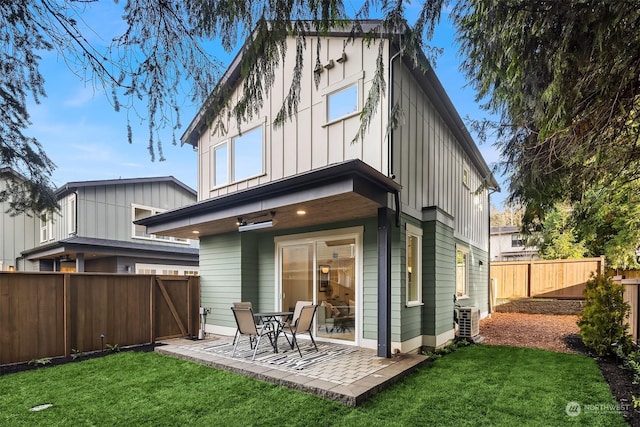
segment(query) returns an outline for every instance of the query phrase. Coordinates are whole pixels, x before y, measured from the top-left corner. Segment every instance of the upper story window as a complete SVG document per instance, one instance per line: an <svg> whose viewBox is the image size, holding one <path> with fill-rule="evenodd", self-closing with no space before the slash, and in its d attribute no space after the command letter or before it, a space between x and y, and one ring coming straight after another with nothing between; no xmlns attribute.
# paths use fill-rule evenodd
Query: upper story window
<svg viewBox="0 0 640 427"><path fill-rule="evenodd" d="M43 243L53 240L53 214L49 212L43 212L40 216L40 242Z"/></svg>
<svg viewBox="0 0 640 427"><path fill-rule="evenodd" d="M217 187L244 180L262 174L264 169L263 152L263 127L260 126L221 143L213 148L212 175L213 187Z"/></svg>
<svg viewBox="0 0 640 427"><path fill-rule="evenodd" d="M514 247L520 247L525 246L525 240L523 236L519 234L512 234L511 237L511 246Z"/></svg>
<svg viewBox="0 0 640 427"><path fill-rule="evenodd" d="M170 237L152 234L148 234L146 231L146 226L133 224L132 231L132 237L140 239L159 240L166 241L189 244L190 243L188 239ZM134 221L164 212L164 210L155 208L132 204L132 221Z"/></svg>
<svg viewBox="0 0 640 427"><path fill-rule="evenodd" d="M69 195L67 206L67 222L68 220L67 229L69 235L75 235L77 232L77 199L76 194Z"/></svg>
<svg viewBox="0 0 640 427"><path fill-rule="evenodd" d="M349 115L358 111L358 84L354 82L354 84L334 92L327 95L327 123Z"/></svg>
<svg viewBox="0 0 640 427"><path fill-rule="evenodd" d="M326 118L324 126L358 115L362 108L362 103L361 99L363 91L364 72L362 71L344 78L329 86L322 89L322 95L324 99L326 114Z"/></svg>
<svg viewBox="0 0 640 427"><path fill-rule="evenodd" d="M406 224L406 302L407 306L418 305L422 305L422 294L421 266L422 230L410 224Z"/></svg>

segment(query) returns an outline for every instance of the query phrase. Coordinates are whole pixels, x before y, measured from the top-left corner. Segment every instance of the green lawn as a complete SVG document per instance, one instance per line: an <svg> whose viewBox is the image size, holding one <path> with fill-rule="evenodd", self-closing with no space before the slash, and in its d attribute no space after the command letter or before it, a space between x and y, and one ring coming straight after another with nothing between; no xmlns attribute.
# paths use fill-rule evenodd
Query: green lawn
<svg viewBox="0 0 640 427"><path fill-rule="evenodd" d="M150 353L125 352L100 358L0 377L0 426L116 425L183 426L191 425L212 426L415 426L425 425L450 426L472 425L501 426L548 426L553 425L626 426L623 416L607 409L615 406L615 402L594 361L584 356L508 347L472 346L462 348L415 373L357 408L352 408L303 393L195 364ZM578 402L584 410L576 417L566 416L565 409L568 402ZM54 404L51 408L31 413L29 408L46 403Z"/></svg>

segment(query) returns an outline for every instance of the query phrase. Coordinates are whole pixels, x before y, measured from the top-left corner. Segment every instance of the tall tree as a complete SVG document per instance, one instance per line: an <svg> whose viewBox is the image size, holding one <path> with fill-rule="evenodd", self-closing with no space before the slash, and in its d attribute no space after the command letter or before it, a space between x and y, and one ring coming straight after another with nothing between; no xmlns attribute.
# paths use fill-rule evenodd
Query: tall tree
<svg viewBox="0 0 640 427"><path fill-rule="evenodd" d="M30 124L27 108L27 99L37 101L45 95L38 51L57 50L75 68L108 94L116 110L132 110L142 101L146 111L133 111L136 116L147 118L149 129L149 151L151 158L163 160L162 143L154 137L157 127L169 125L180 129L181 84L186 81L190 86L192 99L239 121L253 116L263 104L266 91L274 82L274 71L287 55L285 39L292 35L296 40L294 75L276 122L281 123L295 113L299 101L304 52L309 37L319 37L331 28L347 28L355 36L364 34L360 22L375 13L383 16L382 22L366 34L367 38L385 39L396 35L402 54L415 59L425 47L423 40L431 37L445 0L428 0L421 3L417 17L410 26L405 20L407 3L400 0L364 0L354 17L347 17L342 1L288 0L244 0L204 1L128 0L122 10L125 31L113 37L110 45L103 48L92 43L87 35L94 30L84 24L83 15L99 0L0 0L0 36L3 42L0 48L0 144L0 167L10 167L25 176L31 186L20 201L12 204L15 212L56 207L49 179L54 167L39 142L24 133ZM243 97L230 105L222 84L218 85L225 67L203 47L206 41L217 39L227 51L233 51L240 40L248 40L242 47ZM378 68L361 117L362 125L357 137L362 138L385 90L383 53L380 42ZM317 43L316 59L319 63L321 43ZM6 199L9 194L0 194L0 199Z"/></svg>
<svg viewBox="0 0 640 427"><path fill-rule="evenodd" d="M559 201L578 202L593 182L615 192L615 187L640 178L640 45L640 8L635 0L602 1L589 0L542 1L536 0L462 0L457 3L454 13L464 58L464 69L478 91L478 100L484 100L486 108L500 115L499 123L479 123L479 130L494 131L503 156L502 169L510 179L510 200L527 206L524 221L525 226L539 220Z"/></svg>
<svg viewBox="0 0 640 427"><path fill-rule="evenodd" d="M558 203L554 208L549 211L541 225L539 232L533 234L535 243L539 249L539 253L542 259L564 259L583 258L587 252L584 241L580 240L572 215L572 209L566 204Z"/></svg>

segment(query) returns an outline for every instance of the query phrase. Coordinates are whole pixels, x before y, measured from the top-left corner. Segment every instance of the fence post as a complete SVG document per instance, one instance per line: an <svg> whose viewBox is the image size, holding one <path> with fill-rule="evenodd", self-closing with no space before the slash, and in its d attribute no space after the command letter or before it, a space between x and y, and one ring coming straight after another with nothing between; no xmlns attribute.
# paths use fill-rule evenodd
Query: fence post
<svg viewBox="0 0 640 427"><path fill-rule="evenodd" d="M63 312L64 320L63 318L64 332L63 337L64 343L64 347L65 357L71 357L71 323L72 325L71 316L71 275L67 273L63 275Z"/></svg>
<svg viewBox="0 0 640 427"><path fill-rule="evenodd" d="M533 260L529 260L529 262L527 265L527 298L531 298L531 293L532 273L533 269L532 268Z"/></svg>
<svg viewBox="0 0 640 427"><path fill-rule="evenodd" d="M600 275L604 275L606 270L605 271L606 264L605 266L606 261L606 257L603 255L600 256L599 269L599 273Z"/></svg>
<svg viewBox="0 0 640 427"><path fill-rule="evenodd" d="M154 301L155 297L155 276L150 276L149 282L150 286L149 294L150 316L149 323L150 329L149 334L150 332L150 342L153 343L155 342L155 312L154 314L155 309L155 305Z"/></svg>

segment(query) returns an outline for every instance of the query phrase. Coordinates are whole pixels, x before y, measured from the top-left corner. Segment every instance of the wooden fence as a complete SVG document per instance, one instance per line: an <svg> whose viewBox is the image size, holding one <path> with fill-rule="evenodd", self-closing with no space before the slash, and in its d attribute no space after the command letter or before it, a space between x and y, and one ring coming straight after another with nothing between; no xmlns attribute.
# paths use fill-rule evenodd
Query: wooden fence
<svg viewBox="0 0 640 427"><path fill-rule="evenodd" d="M71 355L72 350L87 352L105 348L107 344L123 346L150 343L160 339L197 335L200 297L199 278L192 276L165 276L81 273L34 273L12 272L0 274L0 364L23 362L36 359Z"/></svg>
<svg viewBox="0 0 640 427"><path fill-rule="evenodd" d="M603 273L605 266L604 257L579 259L542 261L538 260L518 261L491 262L490 273L497 299L525 298L530 297L578 299L582 299L585 285L593 273Z"/></svg>

